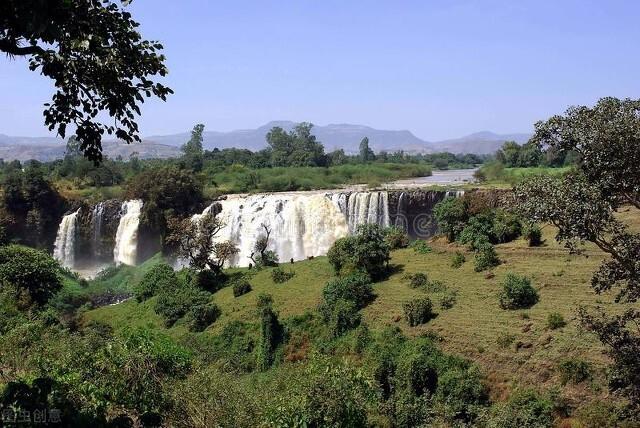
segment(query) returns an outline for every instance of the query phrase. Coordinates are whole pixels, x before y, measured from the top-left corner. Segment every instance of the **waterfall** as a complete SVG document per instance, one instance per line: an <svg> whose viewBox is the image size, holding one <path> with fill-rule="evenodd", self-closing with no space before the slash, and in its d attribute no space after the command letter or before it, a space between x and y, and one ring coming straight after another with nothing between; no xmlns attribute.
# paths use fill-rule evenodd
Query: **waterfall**
<svg viewBox="0 0 640 428"><path fill-rule="evenodd" d="M275 251L282 263L291 259L301 260L311 256L324 255L337 239L348 235L348 228L344 214L340 211L339 204L340 198L333 195L315 194L273 194L271 195L253 195L245 197L231 197L219 202L221 210L218 216L224 225L214 240L218 242L230 240L236 244L240 251L229 264L235 266L246 266L251 262L250 257L255 241L263 232L262 223L271 229L268 249ZM192 217L196 220L201 214Z"/></svg>
<svg viewBox="0 0 640 428"><path fill-rule="evenodd" d="M114 250L114 260L116 264L120 264L135 265L137 260L137 252L138 230L140 215L143 204L142 200L130 200L122 204L120 221L117 229Z"/></svg>
<svg viewBox="0 0 640 428"><path fill-rule="evenodd" d="M92 234L92 249L95 255L93 256L101 254L102 238L102 229L104 210L105 204L102 202L97 203L92 210L91 222Z"/></svg>
<svg viewBox="0 0 640 428"><path fill-rule="evenodd" d="M359 225L364 224L377 224L384 227L390 226L389 203L388 192L382 191L380 192L353 192L347 196L342 194L337 199L339 207L346 217L350 233L355 233ZM342 203L340 197L344 197L346 201Z"/></svg>
<svg viewBox="0 0 640 428"><path fill-rule="evenodd" d="M59 226L54 246L54 258L61 262L64 267L73 268L75 263L75 249L77 230L77 216L80 210L79 209L71 214L64 216Z"/></svg>

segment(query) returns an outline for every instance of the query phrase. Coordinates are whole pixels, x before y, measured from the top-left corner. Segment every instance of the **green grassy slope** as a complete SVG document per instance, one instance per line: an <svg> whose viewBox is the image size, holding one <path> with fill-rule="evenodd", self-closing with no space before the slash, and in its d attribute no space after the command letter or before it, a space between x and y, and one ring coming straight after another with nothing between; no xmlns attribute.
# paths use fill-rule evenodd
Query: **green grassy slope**
<svg viewBox="0 0 640 428"><path fill-rule="evenodd" d="M579 330L575 315L579 305L593 306L598 303L612 311L621 305L613 305L610 296L598 296L589 288L589 280L603 256L593 248L588 248L587 257L570 255L553 240L554 232L549 226L544 229L545 246L530 249L523 240L497 246L503 264L494 269L495 277L487 279L486 273L473 272L473 254L467 253L467 261L459 270L450 267L452 255L462 247L439 240L432 241L433 252L425 255L406 249L393 252L392 263L397 271L387 279L373 286L378 298L363 311L365 321L374 329L380 329L389 324L399 325L406 334L413 336L430 331L440 336L443 349L476 361L486 374L495 398L502 398L515 384L552 387L559 384L558 363L573 356L589 361L595 369L595 382L565 388L568 397L595 396L600 394L605 363L601 346L593 337ZM253 273L250 280L254 291L235 299L230 288L221 289L212 298L222 310L222 316L201 336L212 336L231 320L256 322L255 303L257 295L264 292L273 295L275 307L283 318L313 310L319 303L323 286L334 275L325 257L281 266L296 273L293 279L283 284L273 284L268 269ZM127 326L148 325L163 329L161 319L153 312L154 298L141 305L132 300L118 305L103 307L86 313L85 318L104 321L119 329ZM503 278L508 271L529 276L540 294L540 302L528 310L507 311L500 309L497 298ZM439 295L411 289L402 278L405 273L426 272L431 279L442 280L448 288L458 290L457 304L451 309L443 310L438 307ZM426 325L410 328L402 318L402 304L413 297L425 294L431 296L439 315ZM568 323L566 327L550 331L545 324L550 312L560 312ZM181 321L167 333L177 338L189 334ZM514 342L506 347L498 346L497 339L506 335L512 336ZM158 261L157 258L146 263L141 270ZM136 273L131 279L142 276Z"/></svg>

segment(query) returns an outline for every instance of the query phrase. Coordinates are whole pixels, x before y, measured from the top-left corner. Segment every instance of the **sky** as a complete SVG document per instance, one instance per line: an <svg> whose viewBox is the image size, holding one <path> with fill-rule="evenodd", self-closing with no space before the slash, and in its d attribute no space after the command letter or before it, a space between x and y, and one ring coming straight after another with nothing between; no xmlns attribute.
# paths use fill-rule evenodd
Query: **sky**
<svg viewBox="0 0 640 428"><path fill-rule="evenodd" d="M640 35L640 2L608 0L460 1L291 0L221 1L193 0L135 0L128 8L139 23L144 38L163 42L170 75L164 81L176 92L166 101L145 102L140 132L146 136L183 132L202 122L208 130L225 131L257 127L273 120L309 121L316 124L347 123L367 125L381 129L406 129L429 142L457 137L487 129L498 133L531 132L534 122L562 112L570 105L591 105L604 96L640 98L640 57L637 46ZM43 125L42 106L53 94L51 82L28 69L25 60L0 57L0 134L28 136L51 136Z"/></svg>

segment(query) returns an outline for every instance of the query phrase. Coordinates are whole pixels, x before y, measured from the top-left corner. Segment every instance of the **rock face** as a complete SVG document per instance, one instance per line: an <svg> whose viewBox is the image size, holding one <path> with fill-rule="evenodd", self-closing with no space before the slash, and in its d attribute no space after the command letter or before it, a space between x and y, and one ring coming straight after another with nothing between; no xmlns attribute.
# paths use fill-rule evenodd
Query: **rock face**
<svg viewBox="0 0 640 428"><path fill-rule="evenodd" d="M113 261L113 251L115 244L115 238L121 215L121 211L122 201L115 199L100 202L94 206L87 205L83 205L80 210L80 222L79 241L77 247L77 259L79 265L89 265L99 263L109 263Z"/></svg>

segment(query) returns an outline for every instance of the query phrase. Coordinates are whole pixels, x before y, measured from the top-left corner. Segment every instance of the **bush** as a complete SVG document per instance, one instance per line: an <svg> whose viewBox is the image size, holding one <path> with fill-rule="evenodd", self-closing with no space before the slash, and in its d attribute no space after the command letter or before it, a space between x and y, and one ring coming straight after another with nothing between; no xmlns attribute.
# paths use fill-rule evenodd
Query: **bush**
<svg viewBox="0 0 640 428"><path fill-rule="evenodd" d="M456 268L456 269L461 267L466 261L466 259L465 255L461 252L457 251L453 257L452 260L451 267Z"/></svg>
<svg viewBox="0 0 640 428"><path fill-rule="evenodd" d="M263 306L259 306L260 312L260 334L261 336L260 345L258 349L257 364L258 369L264 371L270 368L275 359L275 349L282 343L284 336L284 329L270 303Z"/></svg>
<svg viewBox="0 0 640 428"><path fill-rule="evenodd" d="M500 264L500 260L494 247L490 244L481 248L476 254L474 260L474 269L477 273L497 266Z"/></svg>
<svg viewBox="0 0 640 428"><path fill-rule="evenodd" d="M355 272L360 272L365 273L374 279L382 277L387 273L387 264L390 259L388 243L386 243L383 231L378 225L369 224L359 225L356 235L338 239L330 249L327 254L330 263L338 275L349 275Z"/></svg>
<svg viewBox="0 0 640 428"><path fill-rule="evenodd" d="M547 320L547 327L552 330L553 330L564 327L566 323L563 317L560 313L556 312L553 312L548 315Z"/></svg>
<svg viewBox="0 0 640 428"><path fill-rule="evenodd" d="M542 232L540 227L536 224L528 224L524 229L523 233L524 237L528 240L530 247L536 247L542 245Z"/></svg>
<svg viewBox="0 0 640 428"><path fill-rule="evenodd" d="M419 254L427 254L432 252L432 248L430 247L426 241L417 239L413 241L410 245L410 246L414 251L415 252Z"/></svg>
<svg viewBox="0 0 640 428"><path fill-rule="evenodd" d="M44 304L63 287L58 274L60 265L51 257L42 251L16 245L0 247L0 287L8 284L14 287L22 304L29 306L33 303L40 305Z"/></svg>
<svg viewBox="0 0 640 428"><path fill-rule="evenodd" d="M499 333L496 339L496 342L499 347L504 349L510 347L513 343L515 340L515 335L507 333L501 332L503 333Z"/></svg>
<svg viewBox="0 0 640 428"><path fill-rule="evenodd" d="M225 274L208 269L204 269L197 272L194 279L194 285L198 288L209 292L214 293L222 288L226 280Z"/></svg>
<svg viewBox="0 0 640 428"><path fill-rule="evenodd" d="M163 288L158 295L158 299L155 306L155 312L164 318L164 323L167 328L172 326L178 320L188 313L193 306L202 305L206 305L209 301L209 294L196 288L191 285L180 284L172 289Z"/></svg>
<svg viewBox="0 0 640 428"><path fill-rule="evenodd" d="M271 277L274 283L278 284L283 283L287 281L292 278L295 274L296 273L292 271L288 272L284 271L282 268L276 267L278 268L274 268L271 272Z"/></svg>
<svg viewBox="0 0 640 428"><path fill-rule="evenodd" d="M241 279L234 283L233 288L233 293L234 297L238 297L248 293L253 290L252 289L250 283L245 279Z"/></svg>
<svg viewBox="0 0 640 428"><path fill-rule="evenodd" d="M495 240L493 233L493 214L480 214L471 218L460 234L457 239L459 243L467 245L470 250L477 251L481 249Z"/></svg>
<svg viewBox="0 0 640 428"><path fill-rule="evenodd" d="M156 295L163 288L169 289L176 288L178 281L176 274L171 266L165 263L161 263L154 266L144 275L142 279L134 288L134 296L138 302L142 302Z"/></svg>
<svg viewBox="0 0 640 428"><path fill-rule="evenodd" d="M492 428L510 428L514 427L525 428L534 428L549 427L553 426L553 416L554 402L551 398L543 396L532 390L517 391L505 404L496 406L488 426Z"/></svg>
<svg viewBox="0 0 640 428"><path fill-rule="evenodd" d="M491 231L492 235L496 242L503 243L512 241L518 238L522 232L522 224L519 217L503 210L497 210L494 217Z"/></svg>
<svg viewBox="0 0 640 428"><path fill-rule="evenodd" d="M405 231L399 227L395 226L392 226L385 229L384 232L385 240L388 245L390 250L405 248L409 245L409 237Z"/></svg>
<svg viewBox="0 0 640 428"><path fill-rule="evenodd" d="M409 285L412 288L419 288L424 287L429 283L428 278L426 274L424 273L415 273L417 274L408 275Z"/></svg>
<svg viewBox="0 0 640 428"><path fill-rule="evenodd" d="M577 359L569 359L560 363L558 367L560 372L562 386L570 382L576 384L592 379L590 364L583 360Z"/></svg>
<svg viewBox="0 0 640 428"><path fill-rule="evenodd" d="M210 303L208 304L202 304L193 306L189 311L189 322L188 327L190 332L200 332L205 330L209 326L216 321L216 320L220 315L220 310L217 305Z"/></svg>
<svg viewBox="0 0 640 428"><path fill-rule="evenodd" d="M449 242L454 242L462 231L468 219L467 207L464 198L447 198L435 205L434 212L438 225L440 231L446 235Z"/></svg>
<svg viewBox="0 0 640 428"><path fill-rule="evenodd" d="M528 278L510 273L508 273L503 283L503 290L499 295L501 309L512 309L529 308L538 302L539 298L538 294Z"/></svg>
<svg viewBox="0 0 640 428"><path fill-rule="evenodd" d="M443 309L452 309L455 304L457 300L457 292L454 290L448 292L440 298L440 307Z"/></svg>
<svg viewBox="0 0 640 428"><path fill-rule="evenodd" d="M403 307L405 318L410 326L416 326L427 322L434 317L431 300L428 298L418 298L403 304Z"/></svg>
<svg viewBox="0 0 640 428"><path fill-rule="evenodd" d="M353 275L346 277L333 280L327 283L323 290L323 301L320 306L320 312L325 321L329 321L333 313L334 308L339 300L344 300L352 302L357 309L361 309L373 300L374 296L372 287L369 278L361 274L359 275Z"/></svg>
<svg viewBox="0 0 640 428"><path fill-rule="evenodd" d="M338 337L350 330L357 327L361 321L361 316L356 305L353 301L343 300L345 299L340 299L335 302L329 321L329 327L333 337Z"/></svg>

